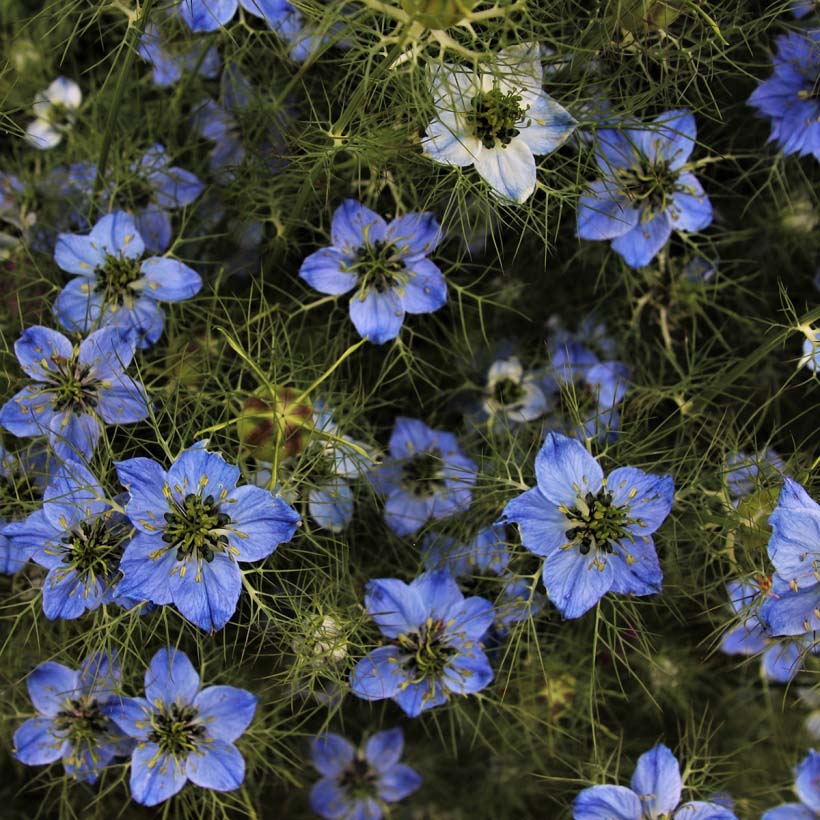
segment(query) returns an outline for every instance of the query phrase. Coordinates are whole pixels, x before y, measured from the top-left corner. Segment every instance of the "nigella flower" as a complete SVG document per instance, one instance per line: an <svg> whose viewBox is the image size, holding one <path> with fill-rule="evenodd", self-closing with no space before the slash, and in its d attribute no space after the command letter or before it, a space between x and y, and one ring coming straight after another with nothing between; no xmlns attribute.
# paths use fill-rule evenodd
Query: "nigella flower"
<svg viewBox="0 0 820 820"><path fill-rule="evenodd" d="M244 689L221 685L202 688L200 678L188 657L176 648L159 649L153 657L145 676L145 697L123 698L112 706L111 716L123 732L137 741L131 759L130 787L133 799L142 805L154 806L177 794L189 780L198 787L220 791L229 791L239 788L244 779L245 761L234 743L245 731L252 721L257 703L257 697Z"/></svg>
<svg viewBox="0 0 820 820"><path fill-rule="evenodd" d="M820 507L799 483L787 477L781 490L776 507L769 519L772 532L768 545L768 553L776 572L770 594L761 608L760 619L768 624L773 636L797 635L820 630L820 585L816 569L820 558Z"/></svg>
<svg viewBox="0 0 820 820"><path fill-rule="evenodd" d="M295 10L287 0L179 0L178 13L185 22L193 31L200 32L214 31L230 22L240 7L245 11L256 17L263 19L272 29L279 30L288 20Z"/></svg>
<svg viewBox="0 0 820 820"><path fill-rule="evenodd" d="M388 456L382 465L373 472L372 478L378 491L385 496L384 519L392 531L401 536L414 534L429 520L437 520L468 509L472 499L472 486L475 482L477 467L474 461L461 453L455 434L430 428L420 420L397 417L388 446Z"/></svg>
<svg viewBox="0 0 820 820"><path fill-rule="evenodd" d="M415 314L434 312L445 304L447 297L447 286L439 268L426 257L440 241L440 228L432 213L412 213L395 218L388 223L379 215L352 199L347 199L333 214L331 229L331 245L309 255L301 265L299 276L319 292L332 295L341 295L356 290L349 304L350 317L360 336L377 345L397 337L406 313Z"/></svg>
<svg viewBox="0 0 820 820"><path fill-rule="evenodd" d="M769 579L763 579L760 585L736 580L727 585L731 607L735 614L742 617L741 623L726 632L721 641L721 650L728 655L761 655L761 670L768 680L780 683L788 683L803 669L805 657L811 652L820 652L813 633L793 640L772 638L767 626L760 621L757 613L771 585Z"/></svg>
<svg viewBox="0 0 820 820"><path fill-rule="evenodd" d="M104 328L91 334L78 345L74 345L61 333L42 326L35 326L25 330L15 344L15 352L23 370L34 380L3 405L0 411L0 425L17 437L48 434L50 444L60 458L90 457L96 448L103 424L125 424L139 422L148 416L149 408L144 387L125 373L135 353L136 339L124 336L118 328Z"/></svg>
<svg viewBox="0 0 820 820"><path fill-rule="evenodd" d="M59 235L54 253L55 260L61 269L78 277L67 284L55 300L53 312L62 325L68 329L85 333L96 325L113 326L134 337L141 348L148 348L160 338L164 325L164 313L160 303L184 301L198 293L202 285L201 276L189 267L174 259L154 256L143 259L145 244L132 216L122 211L116 211L101 218L87 235L63 233Z"/></svg>
<svg viewBox="0 0 820 820"><path fill-rule="evenodd" d="M219 75L221 63L217 48L203 43L172 43L165 35L163 28L156 23L149 21L139 42L137 52L141 58L151 65L153 83L160 87L170 86L178 81L184 74L195 71L204 79L212 79Z"/></svg>
<svg viewBox="0 0 820 820"><path fill-rule="evenodd" d="M632 467L617 468L606 479L599 464L579 441L556 433L549 433L535 460L536 486L508 502L504 510L504 520L518 524L524 547L544 558L543 579L548 596L565 618L578 618L609 592L645 596L661 591L662 574L652 537L670 512L674 496L672 477L649 474Z"/></svg>
<svg viewBox="0 0 820 820"><path fill-rule="evenodd" d="M820 29L815 28L781 35L776 38L777 50L772 59L774 72L770 78L761 82L749 98L748 103L771 120L771 133L768 141L775 141L785 154L812 155L820 161L820 92L817 87L820 74Z"/></svg>
<svg viewBox="0 0 820 820"><path fill-rule="evenodd" d="M577 235L583 240L612 240L611 246L633 269L648 265L668 242L673 231L691 232L705 229L712 222L712 206L688 161L694 148L696 135L695 119L689 110L667 111L655 119L650 127L633 127L622 130L606 129L598 133L596 160L603 177L590 185L588 193L582 196L578 204Z"/></svg>
<svg viewBox="0 0 820 820"><path fill-rule="evenodd" d="M120 566L123 576L117 594L162 605L173 603L184 617L204 630L220 630L235 611L242 585L239 562L259 561L274 552L279 544L290 540L299 522L299 515L281 499L256 486L236 486L241 472L217 454L206 451L203 447L193 447L183 452L166 472L159 463L147 458L134 458L116 463L118 476L130 493L125 513L138 531L124 552Z"/></svg>
<svg viewBox="0 0 820 820"><path fill-rule="evenodd" d="M113 508L97 480L84 465L76 461L65 461L55 469L45 490L43 507L23 521L9 524L3 531L17 550L48 570L43 586L43 610L48 619L73 619L115 600L115 586L119 576L118 564L132 529L128 520Z"/></svg>
<svg viewBox="0 0 820 820"><path fill-rule="evenodd" d="M311 745L312 764L323 777L311 789L310 806L315 813L327 820L381 820L387 803L396 803L414 792L421 786L422 778L415 770L399 762L404 750L404 737L401 728L376 732L358 748L343 737L334 733L325 733L313 739Z"/></svg>
<svg viewBox="0 0 820 820"><path fill-rule="evenodd" d="M482 400L482 409L491 418L505 419L514 424L534 420L544 415L550 407L550 381L534 371L525 371L517 356L495 360L488 370L487 381Z"/></svg>
<svg viewBox="0 0 820 820"><path fill-rule="evenodd" d="M681 802L682 789L683 785L678 761L669 748L661 743L639 757L629 788L609 785L594 786L580 791L573 803L573 820L599 820L616 817L620 820L654 820L659 817L671 820L738 820L731 810L718 803L699 801Z"/></svg>
<svg viewBox="0 0 820 820"><path fill-rule="evenodd" d="M351 690L356 696L370 701L392 699L411 717L446 702L452 694L468 695L484 689L492 680L493 672L480 643L495 618L490 601L477 596L465 598L449 571L424 572L408 585L400 580L387 578L371 580L366 587L365 605L368 613L391 643L373 650L358 663L351 674Z"/></svg>
<svg viewBox="0 0 820 820"><path fill-rule="evenodd" d="M475 73L460 66L444 63L433 76L432 93L438 116L427 126L427 136L423 143L423 152L438 162L461 167L473 165L477 173L501 196L522 204L534 192L536 181L535 156L549 154L562 145L574 131L577 124L571 115L543 90L543 71L538 43L526 43L499 50L495 64L483 72Z"/></svg>
<svg viewBox="0 0 820 820"><path fill-rule="evenodd" d="M33 107L36 119L29 124L26 130L26 141L40 150L52 149L61 143L64 135L73 125L76 119L76 113L82 102L83 95L81 89L73 80L60 76L51 83L47 88L36 95Z"/></svg>
<svg viewBox="0 0 820 820"><path fill-rule="evenodd" d="M116 659L100 653L89 656L77 671L56 662L46 662L37 667L27 678L27 686L33 704L38 714L21 725L14 734L14 758L28 765L44 765L61 759L69 777L91 783L97 780L101 771L115 756L128 754L131 744L110 719L110 712L120 685L120 669Z"/></svg>
<svg viewBox="0 0 820 820"><path fill-rule="evenodd" d="M506 543L505 528L498 524L480 530L475 537L463 544L440 534L431 534L424 539L422 556L424 565L427 570L447 569L460 584L462 590L479 591L487 583L487 589L495 601L496 619L495 627L498 634L503 635L513 623L523 621L536 614L543 608L544 600L540 593L532 596L529 584L509 570L511 555Z"/></svg>
<svg viewBox="0 0 820 820"><path fill-rule="evenodd" d="M800 802L784 804L768 811L762 815L761 820L815 820L820 814L820 754L811 748L808 754L794 770L795 780L794 790Z"/></svg>

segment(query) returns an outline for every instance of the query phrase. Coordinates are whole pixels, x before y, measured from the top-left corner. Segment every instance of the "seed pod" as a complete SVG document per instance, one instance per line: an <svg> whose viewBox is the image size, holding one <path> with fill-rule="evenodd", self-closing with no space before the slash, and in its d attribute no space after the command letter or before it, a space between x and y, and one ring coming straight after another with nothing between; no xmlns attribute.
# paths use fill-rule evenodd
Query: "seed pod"
<svg viewBox="0 0 820 820"><path fill-rule="evenodd" d="M294 456L303 450L310 432L313 430L313 409L308 401L296 402L298 395L293 389L276 387L274 400L264 400L255 396L248 398L244 403L240 413L237 428L241 443L256 459L270 462L275 460L278 447L278 457L282 459Z"/></svg>
<svg viewBox="0 0 820 820"><path fill-rule="evenodd" d="M476 4L476 0L400 0L402 8L413 20L428 28L436 30L447 28L456 24L472 11Z"/></svg>

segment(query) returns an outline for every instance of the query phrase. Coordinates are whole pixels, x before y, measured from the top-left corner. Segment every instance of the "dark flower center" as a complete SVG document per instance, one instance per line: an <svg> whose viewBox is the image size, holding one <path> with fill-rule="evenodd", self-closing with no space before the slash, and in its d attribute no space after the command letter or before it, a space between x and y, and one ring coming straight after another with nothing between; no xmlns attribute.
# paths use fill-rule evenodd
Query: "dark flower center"
<svg viewBox="0 0 820 820"><path fill-rule="evenodd" d="M640 165L624 169L618 169L616 173L622 191L630 202L637 206L645 206L652 215L662 213L668 208L671 196L676 190L677 174L670 169L668 162L662 160L652 163L644 156L640 161Z"/></svg>
<svg viewBox="0 0 820 820"><path fill-rule="evenodd" d="M402 467L403 474L400 485L417 497L431 496L446 486L446 482L442 471L444 466L439 449L435 448L431 450L415 454L404 463Z"/></svg>
<svg viewBox="0 0 820 820"><path fill-rule="evenodd" d="M356 259L351 269L359 276L358 284L362 294L374 288L379 294L406 283L409 277L406 272L404 262L393 243L379 240L359 247L356 252Z"/></svg>
<svg viewBox="0 0 820 820"><path fill-rule="evenodd" d="M411 666L409 683L417 683L427 679L435 679L441 677L444 669L455 654L455 649L446 643L446 633L444 621L440 619L427 618L426 622L420 627L418 633L400 634L397 639L399 647L407 653L406 661Z"/></svg>
<svg viewBox="0 0 820 820"><path fill-rule="evenodd" d="M121 305L130 294L131 285L142 277L139 260L128 259L121 256L106 255L106 260L104 266L96 271L97 281L96 290L103 295L106 303Z"/></svg>
<svg viewBox="0 0 820 820"><path fill-rule="evenodd" d="M175 703L154 713L151 718L151 730L148 735L148 740L158 745L161 753L167 754L175 757L180 757L195 751L204 739L206 732L205 726L198 720L198 710L192 706L185 706Z"/></svg>
<svg viewBox="0 0 820 820"><path fill-rule="evenodd" d="M569 508L563 507L559 508L573 525L565 533L570 542L578 545L580 554L587 555L592 549L609 554L614 551L613 543L628 536L627 525L635 522L627 516L628 507L613 506L611 493L603 487L596 495L588 491L583 499L579 498L576 506Z"/></svg>
<svg viewBox="0 0 820 820"><path fill-rule="evenodd" d="M374 795L378 775L363 756L358 753L352 762L342 774L339 780L339 787L347 791L352 799L363 799Z"/></svg>
<svg viewBox="0 0 820 820"><path fill-rule="evenodd" d="M112 727L110 722L103 714L99 704L95 699L88 695L82 695L78 698L66 700L63 708L54 719L55 724L59 732L65 736L75 748L81 746L95 746L99 742L100 736L109 734Z"/></svg>
<svg viewBox="0 0 820 820"><path fill-rule="evenodd" d="M505 148L521 131L515 126L523 119L526 109L521 106L521 96L512 92L504 93L497 87L489 91L477 95L471 99L471 109L467 114L467 123L474 136L478 138L487 149L492 149L498 144Z"/></svg>
<svg viewBox="0 0 820 820"><path fill-rule="evenodd" d="M90 521L83 521L72 531L61 538L56 550L66 568L58 571L57 582L73 570L85 584L92 583L97 579L110 580L115 573L122 551L122 545L129 532L129 526L125 522L111 523L109 515L101 515Z"/></svg>
<svg viewBox="0 0 820 820"><path fill-rule="evenodd" d="M228 548L227 534L222 531L231 521L230 516L219 511L217 503L212 495L203 498L193 493L188 493L181 503L173 500L174 510L163 515L166 522L162 540L172 548L176 548L176 557L178 561L185 561L192 557L196 557L207 562L213 561L215 554Z"/></svg>
<svg viewBox="0 0 820 820"><path fill-rule="evenodd" d="M518 382L509 378L505 378L496 382L492 390L492 397L495 402L504 407L516 404L523 400L526 394L525 388Z"/></svg>

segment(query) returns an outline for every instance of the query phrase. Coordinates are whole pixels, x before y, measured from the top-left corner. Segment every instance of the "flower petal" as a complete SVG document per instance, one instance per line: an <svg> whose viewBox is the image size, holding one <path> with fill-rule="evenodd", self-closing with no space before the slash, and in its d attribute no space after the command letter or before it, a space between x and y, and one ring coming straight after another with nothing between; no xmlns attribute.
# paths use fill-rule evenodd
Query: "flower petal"
<svg viewBox="0 0 820 820"><path fill-rule="evenodd" d="M245 771L245 762L241 754L233 744L221 740L217 740L201 747L189 755L186 762L186 773L189 779L198 786L218 791L229 791L239 788L244 779Z"/></svg>
<svg viewBox="0 0 820 820"><path fill-rule="evenodd" d="M387 290L381 293L374 288L364 292L364 299L358 293L351 298L349 305L350 317L359 335L374 344L382 344L397 337L403 324L405 312L403 305L393 290Z"/></svg>
<svg viewBox="0 0 820 820"><path fill-rule="evenodd" d="M143 292L143 296L165 302L177 302L189 299L196 295L202 288L202 279L197 272L177 260L165 257L152 257L142 262L140 269L145 278L146 286Z"/></svg>
<svg viewBox="0 0 820 820"><path fill-rule="evenodd" d="M223 685L219 686L210 686L200 691L195 698L193 704L198 710L200 718L206 722L207 735L221 741L232 742L242 735L253 720L258 698L250 692L240 688Z"/></svg>

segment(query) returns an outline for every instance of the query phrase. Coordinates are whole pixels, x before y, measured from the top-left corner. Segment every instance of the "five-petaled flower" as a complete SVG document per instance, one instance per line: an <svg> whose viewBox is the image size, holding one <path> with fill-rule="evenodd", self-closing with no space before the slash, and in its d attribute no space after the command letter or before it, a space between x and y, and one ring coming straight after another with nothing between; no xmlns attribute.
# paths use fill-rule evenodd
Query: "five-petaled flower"
<svg viewBox="0 0 820 820"><path fill-rule="evenodd" d="M102 424L127 424L144 420L150 411L144 386L124 374L135 353L136 340L115 327L103 328L91 334L76 347L61 333L41 326L27 328L15 344L15 352L23 370L34 380L5 403L0 411L0 425L17 437L47 434L56 455L61 458L91 457L101 435Z"/></svg>
<svg viewBox="0 0 820 820"><path fill-rule="evenodd" d="M381 216L352 199L347 199L335 210L331 226L331 246L323 248L307 257L301 265L299 276L319 292L331 295L342 295L356 289L349 303L350 317L360 336L378 345L395 338L401 329L406 313L419 314L434 312L445 304L447 297L447 286L440 269L426 257L437 245L442 234L432 213L410 213L387 222Z"/></svg>
<svg viewBox="0 0 820 820"><path fill-rule="evenodd" d="M620 820L659 820L664 817L673 820L738 820L731 811L718 803L699 801L681 802L683 784L678 761L669 748L661 743L639 757L629 788L615 785L601 785L588 788L579 793L573 804L573 820L599 820L616 817Z"/></svg>
<svg viewBox="0 0 820 820"><path fill-rule="evenodd" d="M536 486L508 502L504 510L504 520L518 524L524 547L544 558L543 579L548 596L565 618L576 618L583 614L609 592L640 595L648 595L661 591L662 574L652 536L670 512L674 495L672 476L658 476L630 467L617 468L605 479L601 467L578 440L550 432L535 460Z"/></svg>
<svg viewBox="0 0 820 820"><path fill-rule="evenodd" d="M148 348L160 338L164 325L164 313L160 303L184 301L198 293L203 284L199 274L179 261L166 257L150 257L142 260L145 244L131 215L121 210L101 217L88 235L60 233L53 256L61 269L77 276L66 285L55 301L54 314L63 326L70 330L86 333L95 326L113 326L134 334L140 347Z"/></svg>
<svg viewBox="0 0 820 820"><path fill-rule="evenodd" d="M129 492L126 514L137 531L125 551L120 564L123 578L118 587L118 594L160 605L173 603L185 618L205 630L220 630L234 613L242 587L241 572L237 562L259 561L274 552L279 544L290 540L299 522L299 515L287 503L261 488L249 485L237 486L241 471L218 455L196 446L183 452L166 472L159 463L147 458L134 458L116 463L118 476Z"/></svg>
<svg viewBox="0 0 820 820"><path fill-rule="evenodd" d="M493 192L521 204L534 192L536 181L535 156L549 154L565 143L577 126L572 116L543 90L543 70L538 43L525 43L500 50L493 65L485 71L476 73L459 66L444 63L433 76L432 93L438 116L427 126L427 136L423 143L423 152L438 162L461 167L473 165L478 175L489 184Z"/></svg>
<svg viewBox="0 0 820 820"><path fill-rule="evenodd" d="M145 676L145 697L122 698L111 706L111 716L123 732L137 742L131 758L130 788L134 800L143 805L154 806L177 794L188 780L202 788L225 792L236 789L244 782L245 760L234 744L252 722L257 703L256 695L240 688L218 685L202 688L199 676L187 656L176 648L160 649L153 657Z"/></svg>
<svg viewBox="0 0 820 820"><path fill-rule="evenodd" d="M370 475L375 487L385 498L384 518L391 530L401 536L410 535L418 531L427 521L440 519L468 509L472 499L472 486L476 480L477 464L461 453L455 434L430 428L420 420L398 416L388 445L388 458Z"/></svg>
<svg viewBox="0 0 820 820"><path fill-rule="evenodd" d="M310 809L327 820L381 820L386 804L400 801L418 789L422 782L419 774L409 766L399 763L404 747L403 731L399 728L376 732L358 748L337 733L326 733L314 738L311 744L311 756L313 764L322 777L310 790Z"/></svg>
<svg viewBox="0 0 820 820"><path fill-rule="evenodd" d="M28 691L38 714L21 725L14 734L15 758L28 765L50 764L61 758L67 775L91 783L97 780L101 771L115 756L128 754L132 744L109 717L120 685L120 670L116 658L99 653L88 657L77 670L49 661L38 666L27 678Z"/></svg>
<svg viewBox="0 0 820 820"><path fill-rule="evenodd" d="M692 232L706 228L712 222L712 205L687 162L695 146L696 126L693 114L686 109L666 112L656 118L650 127L630 127L622 130L604 129L597 134L596 159L602 175L578 201L577 236L590 240L612 240L611 246L633 269L648 265L668 242L673 231Z"/></svg>
<svg viewBox="0 0 820 820"><path fill-rule="evenodd" d="M493 673L480 642L492 625L495 615L491 602L476 595L466 599L448 570L424 572L409 584L389 578L371 580L366 587L365 608L391 643L375 649L357 663L350 677L351 690L356 696L370 701L392 699L411 717L447 701L451 694L468 695L482 690L492 681Z"/></svg>

